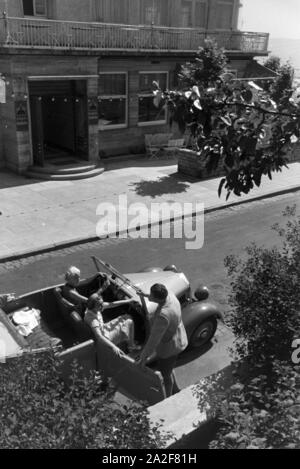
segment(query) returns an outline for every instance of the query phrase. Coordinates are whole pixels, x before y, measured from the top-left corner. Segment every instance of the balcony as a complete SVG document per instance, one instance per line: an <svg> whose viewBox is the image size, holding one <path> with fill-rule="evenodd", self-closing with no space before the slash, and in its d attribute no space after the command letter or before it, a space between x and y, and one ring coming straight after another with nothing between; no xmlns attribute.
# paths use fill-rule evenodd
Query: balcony
<svg viewBox="0 0 300 469"><path fill-rule="evenodd" d="M36 19L4 17L0 19L0 46L8 48L65 50L73 51L110 51L147 52L151 51L164 52L193 52L203 45L206 38L215 39L218 45L228 51L258 55L267 55L269 34L263 33L233 31L204 31L200 29L150 26L76 22Z"/></svg>

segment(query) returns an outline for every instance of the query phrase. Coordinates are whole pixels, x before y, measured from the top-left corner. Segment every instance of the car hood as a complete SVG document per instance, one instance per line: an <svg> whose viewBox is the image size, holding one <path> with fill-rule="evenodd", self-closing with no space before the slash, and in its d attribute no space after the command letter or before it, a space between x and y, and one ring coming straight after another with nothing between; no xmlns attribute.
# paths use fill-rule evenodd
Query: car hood
<svg viewBox="0 0 300 469"><path fill-rule="evenodd" d="M151 286L156 283L160 283L166 286L168 290L173 292L179 298L189 287L189 282L186 277L183 273L176 273L168 271L160 271L158 272L137 273L131 274L126 274L126 276L131 282L145 293L149 295Z"/></svg>

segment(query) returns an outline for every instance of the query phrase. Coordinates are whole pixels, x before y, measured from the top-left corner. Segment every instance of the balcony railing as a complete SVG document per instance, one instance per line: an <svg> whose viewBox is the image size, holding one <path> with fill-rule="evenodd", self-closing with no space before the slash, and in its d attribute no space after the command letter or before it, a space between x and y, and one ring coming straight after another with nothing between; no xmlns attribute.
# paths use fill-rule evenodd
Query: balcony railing
<svg viewBox="0 0 300 469"><path fill-rule="evenodd" d="M92 23L62 21L37 19L3 17L0 21L0 46L12 48L20 48L69 50L144 51L154 50L159 51L189 52L197 50L199 46L203 45L206 38L214 38L219 46L232 51L239 51L244 53L263 54L267 52L269 35L265 33L221 31L202 31L198 29L151 26L143 26L116 24Z"/></svg>

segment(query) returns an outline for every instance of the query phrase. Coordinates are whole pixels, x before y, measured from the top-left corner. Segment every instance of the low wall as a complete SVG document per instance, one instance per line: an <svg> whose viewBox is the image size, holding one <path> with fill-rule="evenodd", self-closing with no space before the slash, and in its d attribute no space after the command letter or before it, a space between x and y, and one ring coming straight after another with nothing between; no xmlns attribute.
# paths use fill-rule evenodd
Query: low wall
<svg viewBox="0 0 300 469"><path fill-rule="evenodd" d="M202 379L196 384L186 388L177 394L164 400L153 406L148 407L150 424L154 427L163 422L160 430L163 434L168 435L166 439L166 447L177 449L204 449L208 448L209 444L215 437L218 428L218 424L211 416L209 410L210 406L208 390L218 375L220 385L227 390L234 382L234 377L232 373L234 369L230 364L217 373ZM199 400L199 393L206 396L205 405L205 409L201 408Z"/></svg>
<svg viewBox="0 0 300 469"><path fill-rule="evenodd" d="M195 177L199 179L206 179L214 177L220 177L226 175L223 167L223 160L221 159L216 169L210 172L208 172L205 168L207 161L200 156L195 151L187 149L177 149L176 152L176 156L178 159L178 172L190 176ZM289 162L293 162L300 161L300 144L296 144L288 155Z"/></svg>
<svg viewBox="0 0 300 469"><path fill-rule="evenodd" d="M218 177L224 175L223 163L221 159L216 170L208 173L205 167L206 164L206 160L199 156L195 151L187 149L182 149L175 151L177 152L176 156L178 157L178 170L180 173L195 177L201 179L206 179L212 177Z"/></svg>

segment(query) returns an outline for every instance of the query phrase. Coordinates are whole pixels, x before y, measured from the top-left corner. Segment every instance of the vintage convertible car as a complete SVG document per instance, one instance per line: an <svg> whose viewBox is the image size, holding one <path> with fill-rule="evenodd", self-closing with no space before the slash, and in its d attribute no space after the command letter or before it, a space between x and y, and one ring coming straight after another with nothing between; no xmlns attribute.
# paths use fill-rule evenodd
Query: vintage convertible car
<svg viewBox="0 0 300 469"><path fill-rule="evenodd" d="M153 404L165 398L161 375L152 367L141 367L123 350L113 344L102 344L94 342L91 332L74 306L62 297L60 285L27 294L8 302L0 308L0 362L28 350L35 352L54 346L60 346L58 354L60 359L63 375L67 377L74 359L78 360L86 373L94 369L102 370L106 375L112 377L121 392L133 398ZM192 297L189 282L184 274L178 271L174 265L164 269L154 268L138 273L123 275L109 264L93 257L98 272L106 273L110 279L110 285L103 295L106 301L125 299L134 299L135 303L104 312L104 322L127 313L135 320L136 340L142 345L146 342L150 329L151 318L157 306L141 296L141 291L148 293L153 283L163 283L167 288L175 293L182 306L182 315L189 341L189 347L201 347L212 339L217 327L217 319L223 317L216 306L207 301L208 291L204 288L195 292L196 299ZM36 324L32 331L26 338L20 332L19 319L27 310L36 312ZM98 288L102 278L99 274L94 277L79 284L78 291L87 296ZM152 360L155 366L155 356Z"/></svg>

